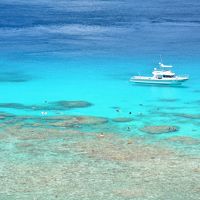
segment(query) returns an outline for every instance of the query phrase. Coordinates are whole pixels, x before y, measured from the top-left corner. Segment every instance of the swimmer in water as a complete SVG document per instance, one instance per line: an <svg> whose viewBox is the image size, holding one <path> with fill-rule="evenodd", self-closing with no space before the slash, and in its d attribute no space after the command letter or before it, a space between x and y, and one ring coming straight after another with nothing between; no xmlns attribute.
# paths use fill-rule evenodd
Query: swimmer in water
<svg viewBox="0 0 200 200"><path fill-rule="evenodd" d="M102 133L100 133L99 138L104 138L106 136Z"/></svg>
<svg viewBox="0 0 200 200"><path fill-rule="evenodd" d="M41 112L42 115L47 115L49 113L45 112Z"/></svg>

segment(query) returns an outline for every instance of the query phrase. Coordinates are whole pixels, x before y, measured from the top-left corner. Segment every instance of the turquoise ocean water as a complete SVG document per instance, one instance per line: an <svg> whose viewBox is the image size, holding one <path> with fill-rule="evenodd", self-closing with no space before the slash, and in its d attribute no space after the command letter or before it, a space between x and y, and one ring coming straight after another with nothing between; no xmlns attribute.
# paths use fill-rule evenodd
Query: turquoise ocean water
<svg viewBox="0 0 200 200"><path fill-rule="evenodd" d="M1 67L0 86L1 92L0 103L18 103L28 105L39 105L48 102L64 100L82 100L90 102L93 106L82 109L65 110L62 114L73 115L85 115L100 116L109 118L120 117L131 117L136 118L132 125L136 134L143 125L165 124L176 125L181 127L177 134L199 137L199 108L200 62L199 55L200 51L199 32L199 2L195 0L190 2L146 1L142 4L138 1L88 1L84 2L76 1L38 1L34 2L16 1L4 1L0 3L1 12L0 29L0 63ZM177 74L186 74L190 75L190 80L180 87L145 86L133 84L129 82L131 76L139 74L150 75L153 68L157 66L160 61L160 54L165 63L174 65ZM38 111L23 109L17 109L7 106L2 106L1 111L21 115L35 115L40 116L42 111ZM48 116L55 115L56 111L48 111ZM121 112L115 112L117 107ZM139 120L138 115L144 115Z"/></svg>
<svg viewBox="0 0 200 200"><path fill-rule="evenodd" d="M2 161L1 169L3 173L2 189L0 199L34 199L34 195L39 199L57 199L52 197L52 193L58 195L58 199L78 199L102 199L107 193L108 199L132 199L135 194L137 199L167 199L171 193L170 199L195 199L198 195L199 165L197 157L193 159L175 154L163 149L167 142L167 147L185 147L182 149L194 151L199 157L200 121L200 15L199 10L200 4L198 0L187 1L183 0L146 0L142 2L138 0L97 1L47 0L26 1L20 0L1 0L0 5L0 109L2 123L1 127L3 131L0 138L0 157ZM132 83L128 80L134 75L150 75L153 68L157 66L160 61L160 54L164 63L173 65L176 73L181 75L186 74L191 78L181 86L138 85ZM59 129L58 118L62 116L65 121L67 116L86 116L103 117L108 119L109 123L89 128L86 121L85 135L77 131L77 127L73 130L67 128L67 132L63 132L65 126L61 124L61 132L42 125L44 121ZM69 109L45 109L45 105L61 101L85 101L91 103L90 107ZM163 134L149 134L141 130L144 126L177 126L179 131ZM147 143L152 141L161 146L149 146L137 147L141 140L137 137L143 138ZM103 132L112 134L117 132L117 136L108 136L103 143L97 134ZM114 118L133 118L133 121L125 123L113 123ZM127 147L124 141L127 137L132 139L137 138L139 142ZM148 193L148 198L142 197L143 193L136 191L137 187L142 188ZM177 142L167 141L168 137L173 137ZM151 191L155 191L155 196L149 195ZM183 186L178 187L179 183L181 178ZM34 109L43 105L43 109ZM134 152L139 153L134 158ZM27 189L23 184L27 182ZM158 160L150 160L158 157ZM34 121L31 126L30 120ZM47 112L45 116L41 113ZM94 141L90 138L94 136ZM62 186L57 188L57 184Z"/></svg>
<svg viewBox="0 0 200 200"><path fill-rule="evenodd" d="M100 116L109 118L124 117L130 117L137 118L131 124L133 130L130 134L137 134L138 129L146 125L176 125L181 128L176 134L181 135L199 137L199 93L199 75L198 58L193 59L173 56L170 57L166 56L166 60L176 66L174 70L180 74L189 74L190 80L181 86L176 87L166 86L153 86L139 85L129 82L130 77L135 74L150 74L153 67L156 66L159 60L157 56L152 57L122 58L107 57L101 58L80 57L66 58L61 57L60 58L54 57L45 57L34 60L34 58L23 59L23 57L19 59L5 60L1 61L3 66L8 66L1 71L12 78L23 79L28 81L16 82L3 81L0 86L2 92L1 99L1 103L19 103L27 105L39 105L45 102L50 102L64 100L74 101L81 100L91 102L93 106L86 108L75 109L62 111L62 114L71 115L83 115ZM24 109L6 108L1 107L1 110L9 113L13 113L19 115L31 115L42 116L41 112L48 112L48 116L57 115L55 111L48 111L49 110L37 111ZM14 77L12 73L16 73L18 77ZM143 116L138 118L139 114ZM119 112L115 111L119 108ZM188 116L182 116L187 114Z"/></svg>

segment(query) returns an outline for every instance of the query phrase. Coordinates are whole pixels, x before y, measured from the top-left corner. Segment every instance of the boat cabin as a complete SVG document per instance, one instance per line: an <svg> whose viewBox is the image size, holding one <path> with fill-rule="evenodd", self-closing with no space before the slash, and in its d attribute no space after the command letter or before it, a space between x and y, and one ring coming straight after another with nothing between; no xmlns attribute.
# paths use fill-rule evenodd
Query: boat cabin
<svg viewBox="0 0 200 200"><path fill-rule="evenodd" d="M169 68L172 68L172 66L164 65L161 63L159 63L160 67L159 69L155 68L154 67L154 71L152 73L154 78L158 79L169 78L175 78L175 73L170 70Z"/></svg>

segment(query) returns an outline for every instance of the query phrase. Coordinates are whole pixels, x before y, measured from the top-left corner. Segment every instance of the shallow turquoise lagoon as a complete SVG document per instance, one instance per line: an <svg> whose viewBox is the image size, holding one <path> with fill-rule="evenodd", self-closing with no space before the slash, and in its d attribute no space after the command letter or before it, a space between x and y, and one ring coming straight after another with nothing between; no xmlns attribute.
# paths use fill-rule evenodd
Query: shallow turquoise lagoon
<svg viewBox="0 0 200 200"><path fill-rule="evenodd" d="M80 108L65 110L59 113L55 110L39 110L7 108L2 106L1 111L21 115L33 115L42 116L41 112L48 112L47 116L58 115L79 115L100 116L108 118L125 117L132 117L135 121L119 125L125 127L130 125L132 129L129 134L140 134L139 128L146 125L174 125L180 127L177 135L187 135L199 137L199 103L200 92L199 87L200 83L199 76L199 62L198 58L193 59L190 57L181 57L169 56L165 58L165 63L174 65L174 71L178 74L189 74L190 80L181 86L175 87L170 86L142 85L132 83L128 81L132 75L139 74L150 75L153 68L156 67L159 60L156 56L152 57L148 56L144 57L139 56L129 58L125 57L121 58L109 57L98 58L84 57L75 57L65 58L56 56L46 57L30 57L27 58L11 58L13 59L5 58L1 60L1 83L0 87L1 91L0 103L18 103L26 105L43 105L49 102L59 101L63 100L70 101L76 101L80 100L90 102L92 106L85 108Z"/></svg>

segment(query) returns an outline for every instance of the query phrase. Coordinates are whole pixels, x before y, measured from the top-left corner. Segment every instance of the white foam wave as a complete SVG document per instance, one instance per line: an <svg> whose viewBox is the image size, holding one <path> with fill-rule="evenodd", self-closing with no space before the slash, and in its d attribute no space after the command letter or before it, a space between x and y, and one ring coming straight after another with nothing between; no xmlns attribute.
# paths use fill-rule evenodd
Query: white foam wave
<svg viewBox="0 0 200 200"><path fill-rule="evenodd" d="M0 29L0 36L6 36L4 37L15 36L22 36L20 35L29 36L38 36L48 34L54 34L73 35L95 35L99 34L98 35L109 33L107 34L120 33L127 31L123 28L117 27L95 26L91 25L69 24L71 25L62 25L38 26L31 27L13 28L4 28Z"/></svg>

